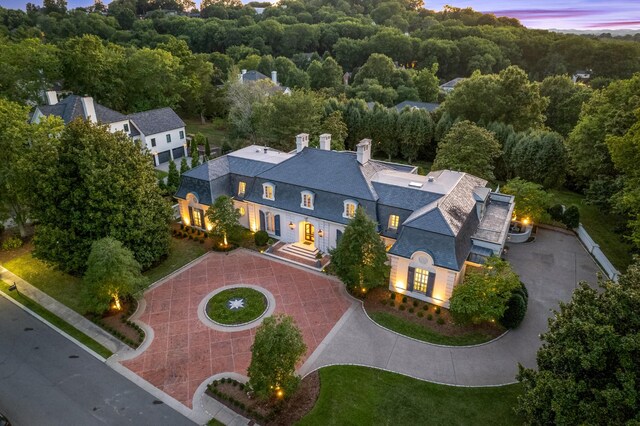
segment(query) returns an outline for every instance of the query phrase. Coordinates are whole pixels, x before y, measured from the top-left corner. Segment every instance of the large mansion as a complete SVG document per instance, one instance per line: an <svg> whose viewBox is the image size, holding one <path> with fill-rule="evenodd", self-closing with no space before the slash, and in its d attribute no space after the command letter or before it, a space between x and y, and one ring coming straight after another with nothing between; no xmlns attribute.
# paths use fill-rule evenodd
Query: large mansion
<svg viewBox="0 0 640 426"><path fill-rule="evenodd" d="M185 124L175 112L169 107L157 109L126 115L108 108L95 102L92 97L85 96L71 95L59 101L56 91L48 91L46 94L48 105L37 105L30 121L37 122L44 116L56 116L62 118L65 124L69 124L73 119L80 118L95 123L106 125L110 132L124 132L135 141L146 147L153 156L155 166L186 155L186 141Z"/></svg>
<svg viewBox="0 0 640 426"><path fill-rule="evenodd" d="M389 289L446 307L454 287L463 279L466 265L480 263L488 256L501 253L505 244L514 206L513 197L493 192L485 186L487 181L465 173L446 170L432 172L425 176L418 175L415 167L371 159L371 141L366 139L357 144L357 152L335 151L330 150L330 134L320 135L320 149L308 147L309 135L297 135L296 152L286 153L269 148L253 145L209 161L183 174L177 195L184 224L207 229L211 228L205 215L207 209L219 195L230 195L241 214L240 224L254 231L262 230L290 246L291 252L300 254L326 252L335 247L358 206L378 223L378 230L387 247L391 266Z"/></svg>

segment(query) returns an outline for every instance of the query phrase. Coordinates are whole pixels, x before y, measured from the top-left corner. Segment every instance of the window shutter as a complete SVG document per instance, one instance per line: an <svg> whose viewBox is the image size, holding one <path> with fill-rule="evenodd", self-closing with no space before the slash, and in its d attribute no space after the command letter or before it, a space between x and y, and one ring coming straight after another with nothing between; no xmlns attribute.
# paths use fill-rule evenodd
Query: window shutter
<svg viewBox="0 0 640 426"><path fill-rule="evenodd" d="M414 282L415 268L411 267L408 268L407 288L408 291L413 291L414 286Z"/></svg>
<svg viewBox="0 0 640 426"><path fill-rule="evenodd" d="M201 227L205 228L204 211L202 209L198 209L198 213L200 217L200 219Z"/></svg>
<svg viewBox="0 0 640 426"><path fill-rule="evenodd" d="M275 215L274 219L275 227L275 234L276 236L280 236L280 215Z"/></svg>
<svg viewBox="0 0 640 426"><path fill-rule="evenodd" d="M337 230L336 233L336 245L340 243L343 233L341 230Z"/></svg>
<svg viewBox="0 0 640 426"><path fill-rule="evenodd" d="M193 209L190 205L189 210L190 224L192 227L194 223L193 216Z"/></svg>
<svg viewBox="0 0 640 426"><path fill-rule="evenodd" d="M429 272L428 276L427 285L426 296L431 297L432 297L433 293L434 286L435 280L435 273Z"/></svg>
<svg viewBox="0 0 640 426"><path fill-rule="evenodd" d="M266 220L264 212L260 210L259 213L260 219L260 230L265 231L266 229Z"/></svg>

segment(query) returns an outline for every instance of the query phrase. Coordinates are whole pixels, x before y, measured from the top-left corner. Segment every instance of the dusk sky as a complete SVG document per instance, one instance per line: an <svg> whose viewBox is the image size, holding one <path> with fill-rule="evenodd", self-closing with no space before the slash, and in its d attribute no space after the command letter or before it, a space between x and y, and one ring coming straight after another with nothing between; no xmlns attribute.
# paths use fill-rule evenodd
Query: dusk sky
<svg viewBox="0 0 640 426"><path fill-rule="evenodd" d="M584 30L605 29L640 29L640 0L536 0L463 0L435 1L425 0L426 7L430 9L441 10L444 5L449 4L459 7L471 7L479 11L494 13L499 16L506 16L518 18L526 27L537 28L580 29ZM12 8L25 8L26 0L0 0L0 5ZM93 0L68 0L69 7L85 6L91 4ZM31 0L35 3L41 4L42 0ZM108 0L102 0L107 4Z"/></svg>

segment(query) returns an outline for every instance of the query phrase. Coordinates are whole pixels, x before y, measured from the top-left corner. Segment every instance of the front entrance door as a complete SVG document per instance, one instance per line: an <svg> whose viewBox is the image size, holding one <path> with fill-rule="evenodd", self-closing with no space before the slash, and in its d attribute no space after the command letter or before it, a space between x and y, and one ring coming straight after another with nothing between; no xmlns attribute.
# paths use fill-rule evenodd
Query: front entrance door
<svg viewBox="0 0 640 426"><path fill-rule="evenodd" d="M315 238L314 235L315 232L314 227L312 224L307 222L305 224L304 241L307 243L314 243Z"/></svg>

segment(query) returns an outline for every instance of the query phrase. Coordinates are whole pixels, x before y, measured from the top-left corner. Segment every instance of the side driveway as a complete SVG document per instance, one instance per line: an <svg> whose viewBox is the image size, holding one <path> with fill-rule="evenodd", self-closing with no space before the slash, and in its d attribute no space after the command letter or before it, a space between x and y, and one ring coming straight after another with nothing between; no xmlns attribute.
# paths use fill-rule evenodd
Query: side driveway
<svg viewBox="0 0 640 426"><path fill-rule="evenodd" d="M514 382L518 363L528 367L536 367L535 354L540 345L539 335L547 330L547 320L558 307L560 301L568 301L578 282L584 280L594 285L599 268L581 245L575 236L549 230L539 229L535 242L523 244L510 244L508 259L529 290L529 302L527 315L519 328L509 332L501 338L485 345L470 347L443 347L422 343L390 332L374 324L366 315L360 306L350 309L343 321L344 325L335 332L322 352L303 366L301 373L305 374L321 367L333 364L355 364L379 368L438 383L466 386L483 386L500 385Z"/></svg>

